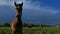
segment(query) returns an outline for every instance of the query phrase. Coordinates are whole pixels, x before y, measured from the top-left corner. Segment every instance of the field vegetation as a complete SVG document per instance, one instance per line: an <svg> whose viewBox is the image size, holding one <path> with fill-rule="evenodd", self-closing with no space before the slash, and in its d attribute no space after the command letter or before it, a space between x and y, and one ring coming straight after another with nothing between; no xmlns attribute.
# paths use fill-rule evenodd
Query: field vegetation
<svg viewBox="0 0 60 34"><path fill-rule="evenodd" d="M40 27L33 27L31 28L27 27L23 27L23 34L60 34L60 28L58 27L42 27L44 28ZM11 30L10 27L0 27L0 34L11 34Z"/></svg>
<svg viewBox="0 0 60 34"><path fill-rule="evenodd" d="M36 25L30 24L32 25L27 24L23 24L24 26L23 27L23 31L22 29L23 33L24 34L60 34L60 27L58 26L53 26L41 25ZM4 23L6 24L0 25L0 34L12 34L12 32L9 24L8 23Z"/></svg>

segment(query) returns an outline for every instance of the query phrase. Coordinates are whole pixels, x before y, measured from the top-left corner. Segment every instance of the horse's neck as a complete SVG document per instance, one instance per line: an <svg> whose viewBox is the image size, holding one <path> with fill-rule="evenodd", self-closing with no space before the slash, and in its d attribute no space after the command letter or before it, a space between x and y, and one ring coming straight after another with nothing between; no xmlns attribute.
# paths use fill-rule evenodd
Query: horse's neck
<svg viewBox="0 0 60 34"><path fill-rule="evenodd" d="M21 19L21 15L17 15L17 17L16 15L17 23L20 23Z"/></svg>
<svg viewBox="0 0 60 34"><path fill-rule="evenodd" d="M16 15L18 15L19 14L17 8L16 11Z"/></svg>
<svg viewBox="0 0 60 34"><path fill-rule="evenodd" d="M22 13L23 12L16 9L16 16L17 20L21 20Z"/></svg>

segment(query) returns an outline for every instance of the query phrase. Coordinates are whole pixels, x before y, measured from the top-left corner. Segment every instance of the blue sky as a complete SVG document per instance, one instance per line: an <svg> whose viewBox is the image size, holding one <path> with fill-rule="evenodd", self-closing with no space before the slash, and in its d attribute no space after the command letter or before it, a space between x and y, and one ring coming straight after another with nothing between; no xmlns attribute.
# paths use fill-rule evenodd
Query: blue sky
<svg viewBox="0 0 60 34"><path fill-rule="evenodd" d="M23 6L23 11L22 15L23 13L22 17L22 21L27 23L38 24L51 25L60 25L60 1L59 3L60 0L23 0L24 5ZM0 0L0 22L2 23L6 21L8 21L10 24L12 21L15 17L15 9L14 5L13 0ZM22 0L17 0L19 1L15 0L16 1L20 3Z"/></svg>

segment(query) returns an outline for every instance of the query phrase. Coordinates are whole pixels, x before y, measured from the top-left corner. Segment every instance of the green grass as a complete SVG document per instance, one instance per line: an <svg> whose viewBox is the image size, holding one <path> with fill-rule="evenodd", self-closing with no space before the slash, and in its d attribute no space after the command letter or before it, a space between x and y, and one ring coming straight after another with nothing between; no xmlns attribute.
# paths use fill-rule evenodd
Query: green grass
<svg viewBox="0 0 60 34"><path fill-rule="evenodd" d="M60 27L42 27L44 28L40 27L34 27L30 28L26 27L23 27L23 34L60 34ZM11 30L10 27L0 27L0 34L11 34Z"/></svg>
<svg viewBox="0 0 60 34"><path fill-rule="evenodd" d="M10 27L0 27L0 34L11 34L11 31Z"/></svg>

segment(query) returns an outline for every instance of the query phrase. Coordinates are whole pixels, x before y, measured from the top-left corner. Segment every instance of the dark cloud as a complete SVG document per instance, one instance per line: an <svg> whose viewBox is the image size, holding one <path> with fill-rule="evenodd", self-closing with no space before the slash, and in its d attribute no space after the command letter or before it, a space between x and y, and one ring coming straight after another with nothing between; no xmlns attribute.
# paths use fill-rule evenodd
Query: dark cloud
<svg viewBox="0 0 60 34"><path fill-rule="evenodd" d="M15 15L15 11L14 13L15 9L14 8L10 6L4 5L5 6L0 6L0 22L5 22L6 21L10 23L14 17Z"/></svg>
<svg viewBox="0 0 60 34"><path fill-rule="evenodd" d="M28 9L24 9L23 11L22 20L25 22L27 22L35 24L41 24L54 25L60 25L60 13L53 14L47 13L45 13L41 11L32 10ZM15 11L14 7L8 6L4 5L6 6L0 6L0 21L5 21L12 22L13 18L14 20L15 15Z"/></svg>
<svg viewBox="0 0 60 34"><path fill-rule="evenodd" d="M25 22L26 20L27 24L29 22L33 24L38 24L51 25L59 25L60 23L59 24L60 20L60 13L53 14L45 12L45 13L41 11L31 10L25 9L23 13L23 18Z"/></svg>
<svg viewBox="0 0 60 34"><path fill-rule="evenodd" d="M32 2L28 3L29 2L25 3L23 9L23 13L22 18L23 22L31 23L36 24L40 24L53 25L60 25L60 12L52 9L53 8L50 9L39 6L41 5L36 6L35 3L37 2L30 3ZM8 21L10 24L15 17L15 8L13 6L5 5L1 5L0 8L0 21L3 22L4 21ZM26 1L25 0L25 2L26 2Z"/></svg>

